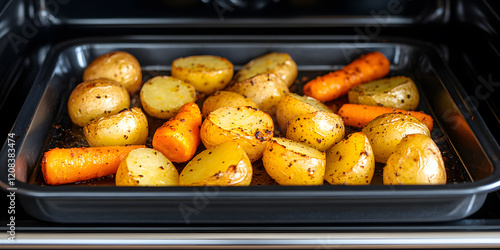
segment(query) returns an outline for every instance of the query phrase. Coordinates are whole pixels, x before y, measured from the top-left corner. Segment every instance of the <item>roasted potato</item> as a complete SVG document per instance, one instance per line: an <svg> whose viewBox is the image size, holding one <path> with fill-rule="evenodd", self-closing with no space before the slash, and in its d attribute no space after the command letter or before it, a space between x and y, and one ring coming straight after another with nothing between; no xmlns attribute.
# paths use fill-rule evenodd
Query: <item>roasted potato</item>
<svg viewBox="0 0 500 250"><path fill-rule="evenodd" d="M270 74L263 74L257 75L249 79L239 82L235 82L230 84L225 90L235 92L247 97L253 101L257 104L258 108L264 111L272 116L276 114L276 107L281 98L286 95L289 91L288 87L284 83L281 78L272 73Z"/></svg>
<svg viewBox="0 0 500 250"><path fill-rule="evenodd" d="M383 170L383 180L384 184L398 185L403 184L407 185L416 184L446 184L447 177L445 168L441 153L439 149L432 139L428 136L420 134L411 134L403 138L389 158L386 165Z"/></svg>
<svg viewBox="0 0 500 250"><path fill-rule="evenodd" d="M171 72L172 76L191 84L195 87L196 91L207 94L211 94L226 87L226 86L231 80L233 76L233 64L225 58L217 56L207 55L199 55L197 56L190 56L176 59L172 64Z"/></svg>
<svg viewBox="0 0 500 250"><path fill-rule="evenodd" d="M206 150L197 155L188 163L180 174L179 183L182 186L247 186L251 184L253 170L251 163L246 153L237 142L226 142Z"/></svg>
<svg viewBox="0 0 500 250"><path fill-rule="evenodd" d="M369 139L374 152L376 162L385 163L389 157L395 150L397 145L406 135L413 134L421 134L430 136L430 131L422 122L412 116L403 114L387 113L389 114L384 114L376 118L363 127L362 131Z"/></svg>
<svg viewBox="0 0 500 250"><path fill-rule="evenodd" d="M158 151L150 148L133 149L121 162L115 176L115 182L117 186L177 186L179 181L179 175L177 170L173 164L162 154Z"/></svg>
<svg viewBox="0 0 500 250"><path fill-rule="evenodd" d="M394 77L377 80L356 86L349 91L348 94L349 103L376 106L381 106L393 108L397 108L407 110L415 110L419 103L419 93L415 84L411 78L403 76Z"/></svg>
<svg viewBox="0 0 500 250"><path fill-rule="evenodd" d="M105 54L98 57L87 66L83 76L83 81L85 81L103 78L114 80L124 86L131 95L137 92L141 88L142 82L142 74L141 67L137 59L132 55L126 52L120 51Z"/></svg>
<svg viewBox="0 0 500 250"><path fill-rule="evenodd" d="M289 54L277 52L273 52L259 57L252 60L243 66L241 70L237 72L234 78L235 82L241 82L251 78L257 75L262 74L272 73L276 75L281 78L287 87L290 87L296 79L298 73L297 66Z"/></svg>
<svg viewBox="0 0 500 250"><path fill-rule="evenodd" d="M286 131L288 123L293 120L297 116L321 110L329 112L333 111L325 105L317 100L311 97L303 96L293 93L289 93L282 98L281 98L277 105L276 110L276 118L279 125L282 131Z"/></svg>
<svg viewBox="0 0 500 250"><path fill-rule="evenodd" d="M237 142L247 154L252 163L261 158L266 142L273 138L274 126L272 118L266 113L255 108L242 106L243 107L226 107L218 109L209 114L207 118L203 122L200 131L201 140L206 148L210 149L224 142L233 141Z"/></svg>
<svg viewBox="0 0 500 250"><path fill-rule="evenodd" d="M283 138L274 138L269 141L263 153L262 161L266 171L275 181L281 185L322 185L325 171L325 153L313 148L291 140Z"/></svg>
<svg viewBox="0 0 500 250"><path fill-rule="evenodd" d="M362 185L366 185L370 184L374 174L375 166L374 154L368 138L362 132L357 132L350 135L335 145L326 152L326 169L324 178L329 184Z"/></svg>
<svg viewBox="0 0 500 250"><path fill-rule="evenodd" d="M74 88L70 95L68 102L68 113L70 118L73 123L79 126L83 126L93 120L106 116L115 114L122 110L130 107L130 97L126 89L116 82L108 79L98 79L96 80L86 81L79 84Z"/></svg>
<svg viewBox="0 0 500 250"><path fill-rule="evenodd" d="M202 113L203 117L207 117L209 113L219 108L226 107L231 107L248 106L258 108L256 104L250 99L240 94L234 92L226 91L218 91L204 100L202 108Z"/></svg>
<svg viewBox="0 0 500 250"><path fill-rule="evenodd" d="M140 97L143 109L151 116L162 119L168 119L174 116L184 104L197 101L196 89L191 85L179 79L169 76L157 76L147 81L143 86L140 92Z"/></svg>
<svg viewBox="0 0 500 250"><path fill-rule="evenodd" d="M336 114L320 110L318 111L298 116L287 125L286 138L290 139L294 141L303 143L319 150L324 151L332 147L336 143L343 139L345 135L345 129L342 118Z"/></svg>
<svg viewBox="0 0 500 250"><path fill-rule="evenodd" d="M94 120L84 126L83 131L86 139L90 146L94 147L101 146L113 146L136 145L145 145L148 134L148 122L146 117L140 108L131 108L133 109L124 110L119 113Z"/></svg>

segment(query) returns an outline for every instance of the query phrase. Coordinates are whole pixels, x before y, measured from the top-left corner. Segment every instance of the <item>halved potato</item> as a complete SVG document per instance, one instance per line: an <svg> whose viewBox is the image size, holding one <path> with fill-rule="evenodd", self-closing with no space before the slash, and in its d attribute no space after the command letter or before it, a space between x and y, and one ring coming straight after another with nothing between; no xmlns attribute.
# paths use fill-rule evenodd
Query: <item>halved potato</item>
<svg viewBox="0 0 500 250"><path fill-rule="evenodd" d="M108 79L98 79L96 80L86 81L79 84L72 91L68 100L68 113L70 118L73 123L79 126L83 126L93 120L106 116L115 114L122 110L130 107L130 97L126 89L116 82Z"/></svg>
<svg viewBox="0 0 500 250"><path fill-rule="evenodd" d="M162 119L168 119L174 116L184 104L197 101L197 98L195 88L191 85L179 79L169 76L157 76L147 81L143 86L140 92L140 97L143 109L151 116Z"/></svg>
<svg viewBox="0 0 500 250"><path fill-rule="evenodd" d="M387 113L389 114L384 114L376 118L363 127L362 131L369 139L373 149L376 162L385 163L389 157L395 150L397 145L400 143L401 139L410 134L422 134L430 137L430 131L422 122L412 116L403 114Z"/></svg>
<svg viewBox="0 0 500 250"><path fill-rule="evenodd" d="M240 94L234 92L226 91L218 91L203 101L202 112L203 117L207 117L209 113L217 109L224 107L231 107L248 106L258 108L256 104L250 99Z"/></svg>
<svg viewBox="0 0 500 250"><path fill-rule="evenodd" d="M182 186L247 186L251 184L253 170L251 163L246 153L237 142L225 142L214 147L203 151L197 155L188 163L180 174L179 183Z"/></svg>
<svg viewBox="0 0 500 250"><path fill-rule="evenodd" d="M113 146L136 145L145 145L148 134L148 122L146 117L140 108L131 108L133 109L124 110L117 114L99 118L99 119L93 121L84 126L83 131L86 139L90 146Z"/></svg>
<svg viewBox="0 0 500 250"><path fill-rule="evenodd" d="M324 151L330 148L336 143L343 139L345 135L345 129L342 118L336 114L320 110L315 112L297 116L296 118L291 121L287 127L286 138L290 139L294 141L303 143L307 145L315 148L321 151Z"/></svg>
<svg viewBox="0 0 500 250"><path fill-rule="evenodd" d="M376 106L381 106L393 108L397 108L407 110L414 110L417 108L419 101L419 93L415 84L411 78L403 76L397 76L395 77L387 78L374 81L359 85L351 89L348 94L349 103Z"/></svg>
<svg viewBox="0 0 500 250"><path fill-rule="evenodd" d="M115 182L117 186L174 186L178 185L179 175L174 165L162 154L158 151L150 148L133 149L121 162L116 173Z"/></svg>
<svg viewBox="0 0 500 250"><path fill-rule="evenodd" d="M200 136L202 141L206 148L210 149L224 142L233 141L237 142L247 154L251 162L258 160L262 155L266 142L273 138L274 126L272 118L266 113L260 110L254 108L242 106L243 107L226 107L218 109L209 114L207 118L204 120L200 129Z"/></svg>
<svg viewBox="0 0 500 250"><path fill-rule="evenodd" d="M211 55L199 55L193 56L179 58L173 61L171 72L172 76L182 80L193 85L197 91L207 94L211 94L226 87L232 78L234 73L233 68L233 64L225 58Z"/></svg>
<svg viewBox="0 0 500 250"><path fill-rule="evenodd" d="M272 52L259 57L252 60L243 66L243 68L235 74L234 81L239 82L244 81L253 77L257 75L262 74L272 73L276 75L281 78L287 87L290 87L296 79L298 73L297 66L289 54L285 53L277 52Z"/></svg>
<svg viewBox="0 0 500 250"><path fill-rule="evenodd" d="M235 82L230 84L226 89L226 91L230 91L238 93L250 99L257 104L258 108L262 110L271 115L274 115L276 112L276 107L281 98L286 95L289 91L288 87L285 84L277 75L270 73L272 74L263 74L257 75L249 79L239 82Z"/></svg>
<svg viewBox="0 0 500 250"><path fill-rule="evenodd" d="M266 171L275 181L281 185L319 185L323 184L326 160L325 159L325 153L313 148L291 140L283 138L274 138L269 141L263 153L262 161Z"/></svg>
<svg viewBox="0 0 500 250"><path fill-rule="evenodd" d="M141 67L137 59L129 53L120 51L105 54L98 57L89 64L86 69L83 76L83 81L93 80L95 79L104 78L113 80L121 84L131 95L137 92L141 88L142 82L142 74Z"/></svg>
<svg viewBox="0 0 500 250"><path fill-rule="evenodd" d="M279 125L282 131L286 131L288 123L298 116L317 111L321 110L332 113L331 109L319 101L311 97L305 96L301 96L297 94L293 93L289 93L282 98L281 98L276 107L276 118Z"/></svg>
<svg viewBox="0 0 500 250"><path fill-rule="evenodd" d="M374 154L368 138L362 132L355 132L336 144L326 152L326 170L324 179L331 184L360 185L366 185L370 184L374 174L375 166Z"/></svg>
<svg viewBox="0 0 500 250"><path fill-rule="evenodd" d="M429 136L418 134L412 134L403 138L397 146L395 151L389 158L386 165L383 170L383 181L386 185L390 184L394 185L407 184L405 185L420 184L446 184L447 179L445 165L440 150L434 142Z"/></svg>

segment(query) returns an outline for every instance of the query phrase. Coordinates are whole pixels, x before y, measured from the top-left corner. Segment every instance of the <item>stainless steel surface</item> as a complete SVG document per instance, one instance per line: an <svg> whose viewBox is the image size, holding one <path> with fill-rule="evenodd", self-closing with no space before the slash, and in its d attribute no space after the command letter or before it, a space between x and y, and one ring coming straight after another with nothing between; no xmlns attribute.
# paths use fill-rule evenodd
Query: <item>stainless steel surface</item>
<svg viewBox="0 0 500 250"><path fill-rule="evenodd" d="M228 249L236 248L243 249L375 249L426 248L495 248L500 247L500 232L445 232L406 233L389 232L385 233L244 233L151 233L19 233L15 242L0 240L0 248L5 249L62 249L66 248L79 249L131 249L135 248L144 249Z"/></svg>

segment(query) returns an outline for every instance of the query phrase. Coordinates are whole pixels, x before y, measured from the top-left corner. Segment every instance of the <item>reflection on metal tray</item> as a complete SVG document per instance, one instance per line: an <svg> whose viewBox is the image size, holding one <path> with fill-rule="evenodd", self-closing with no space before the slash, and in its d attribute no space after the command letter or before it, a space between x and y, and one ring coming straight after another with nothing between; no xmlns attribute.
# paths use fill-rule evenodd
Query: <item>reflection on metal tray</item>
<svg viewBox="0 0 500 250"><path fill-rule="evenodd" d="M62 222L141 222L164 223L268 223L285 222L290 223L305 222L365 222L438 221L458 219L471 214L481 207L487 193L497 188L499 184L499 161L491 156L499 152L498 146L486 140L489 133L478 114L474 114L474 121L465 118L458 107L465 105L455 87L456 80L442 62L433 47L414 41L404 41L382 40L369 43L353 43L354 39L330 37L276 37L218 36L196 37L120 37L95 40L91 39L72 41L59 45L49 53L48 58L33 87L12 131L21 136L16 145L18 154L16 169L20 198L28 212L40 219ZM370 51L381 51L391 62L391 75L405 75L414 79L422 96L419 108L433 115L436 124L433 135L443 149L451 179L447 185L435 186L344 186L290 187L270 185L245 187L172 187L150 188L115 187L111 185L86 185L42 186L37 164L44 150L62 143L66 146L70 143L84 143L68 122L65 104L71 91L80 81L84 69L96 56L116 50L125 50L136 56L143 67L145 78L168 72L170 63L178 57L200 54L211 54L226 57L236 65L241 65L258 56L271 51L280 51L289 53L299 66L299 85L307 79L342 66L363 53ZM58 136L75 136L69 141L58 141L53 139ZM2 184L6 186L6 175L1 175ZM5 146L2 152L2 160L6 157Z"/></svg>

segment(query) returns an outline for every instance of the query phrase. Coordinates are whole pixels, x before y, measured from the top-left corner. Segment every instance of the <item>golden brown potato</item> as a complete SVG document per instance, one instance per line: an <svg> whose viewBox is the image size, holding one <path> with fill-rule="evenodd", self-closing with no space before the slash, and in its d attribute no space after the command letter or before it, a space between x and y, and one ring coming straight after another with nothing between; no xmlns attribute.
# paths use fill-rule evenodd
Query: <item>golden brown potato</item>
<svg viewBox="0 0 500 250"><path fill-rule="evenodd" d="M247 186L251 184L253 170L251 163L246 153L237 142L226 142L205 150L197 155L188 163L180 174L179 183L182 186Z"/></svg>
<svg viewBox="0 0 500 250"><path fill-rule="evenodd" d="M400 185L401 184L409 185L416 184L446 184L446 171L440 150L431 138L425 135L417 134L411 134L403 138L397 146L395 151L389 158L386 165L383 170L383 180L384 184Z"/></svg>
<svg viewBox="0 0 500 250"><path fill-rule="evenodd" d="M281 78L287 87L290 87L296 79L298 73L297 66L289 54L277 52L273 52L259 57L252 60L243 66L241 70L237 72L234 78L235 82L241 82L260 74L265 74L272 73L276 75Z"/></svg>
<svg viewBox="0 0 500 250"><path fill-rule="evenodd" d="M288 123L296 117L302 115L320 110L326 111L331 113L332 111L327 106L315 99L311 97L305 96L301 96L297 94L293 93L289 93L282 98L281 98L277 105L276 110L276 118L279 125L282 131L286 131Z"/></svg>
<svg viewBox="0 0 500 250"><path fill-rule="evenodd" d="M121 162L118 168L115 178L115 182L117 186L178 186L179 175L174 165L162 154L158 151L150 148L133 149Z"/></svg>
<svg viewBox="0 0 500 250"><path fill-rule="evenodd" d="M286 95L289 91L288 87L285 84L279 77L274 74L261 74L240 82L231 83L225 90L235 92L247 97L253 101L257 104L258 108L264 111L272 116L276 114L276 107L281 98Z"/></svg>
<svg viewBox="0 0 500 250"><path fill-rule="evenodd" d="M273 138L274 126L272 119L268 114L260 110L249 107L225 107L216 110L209 114L207 118L203 122L200 131L201 140L206 148L210 149L224 142L233 141L237 142L247 154L252 163L261 158L266 142Z"/></svg>
<svg viewBox="0 0 500 250"><path fill-rule="evenodd" d="M70 95L68 102L68 113L70 118L73 123L79 126L83 126L95 119L106 116L115 114L122 110L130 107L130 97L126 89L124 88L118 83L112 80L104 79L98 79L80 83L73 90Z"/></svg>
<svg viewBox="0 0 500 250"><path fill-rule="evenodd" d="M85 137L90 146L94 147L101 146L114 146L137 145L145 145L148 134L148 122L146 117L140 108L131 108L133 109L124 110L117 114L99 118L85 125L83 129Z"/></svg>
<svg viewBox="0 0 500 250"><path fill-rule="evenodd" d="M404 76L399 76L377 80L353 87L348 93L349 103L357 104L361 104L373 106L381 106L393 108L397 108L407 110L414 110L417 108L419 101L419 93L417 88L412 79Z"/></svg>
<svg viewBox="0 0 500 250"><path fill-rule="evenodd" d="M141 88L142 82L142 74L141 67L137 59L132 55L126 52L120 51L105 54L100 56L90 63L86 69L83 76L83 81L85 81L103 78L114 80L124 86L131 95L137 92Z"/></svg>
<svg viewBox="0 0 500 250"><path fill-rule="evenodd" d="M318 111L298 116L287 125L286 138L290 139L294 141L303 143L307 145L315 148L321 151L325 151L344 138L345 134L345 129L342 118L336 114L320 110Z"/></svg>
<svg viewBox="0 0 500 250"><path fill-rule="evenodd" d="M349 135L348 137L336 144L326 152L326 169L324 178L329 184L362 185L366 185L370 184L374 174L375 166L374 154L368 138L362 132L357 132Z"/></svg>
<svg viewBox="0 0 500 250"><path fill-rule="evenodd" d="M162 119L168 119L174 116L184 104L197 101L197 98L195 88L191 85L179 79L169 76L157 76L147 81L143 86L140 92L141 103L144 110L151 116Z"/></svg>
<svg viewBox="0 0 500 250"><path fill-rule="evenodd" d="M203 117L207 117L209 113L217 109L224 107L233 107L248 106L258 108L256 104L250 99L239 94L234 92L224 91L218 91L212 95L207 98L203 103L202 110Z"/></svg>
<svg viewBox="0 0 500 250"><path fill-rule="evenodd" d="M172 76L191 84L195 87L196 91L207 94L211 94L226 87L232 78L234 73L233 68L233 64L225 58L217 56L207 55L198 55L196 56L190 56L176 59L172 64L171 72Z"/></svg>
<svg viewBox="0 0 500 250"><path fill-rule="evenodd" d="M362 131L370 140L374 153L376 162L385 163L389 157L395 150L397 145L401 140L401 139L410 134L422 134L430 136L430 131L422 122L410 115L389 113L379 116L367 124L362 130Z"/></svg>
<svg viewBox="0 0 500 250"><path fill-rule="evenodd" d="M325 171L325 153L300 143L283 138L274 138L269 141L263 153L262 161L266 171L275 181L281 185L322 185Z"/></svg>

